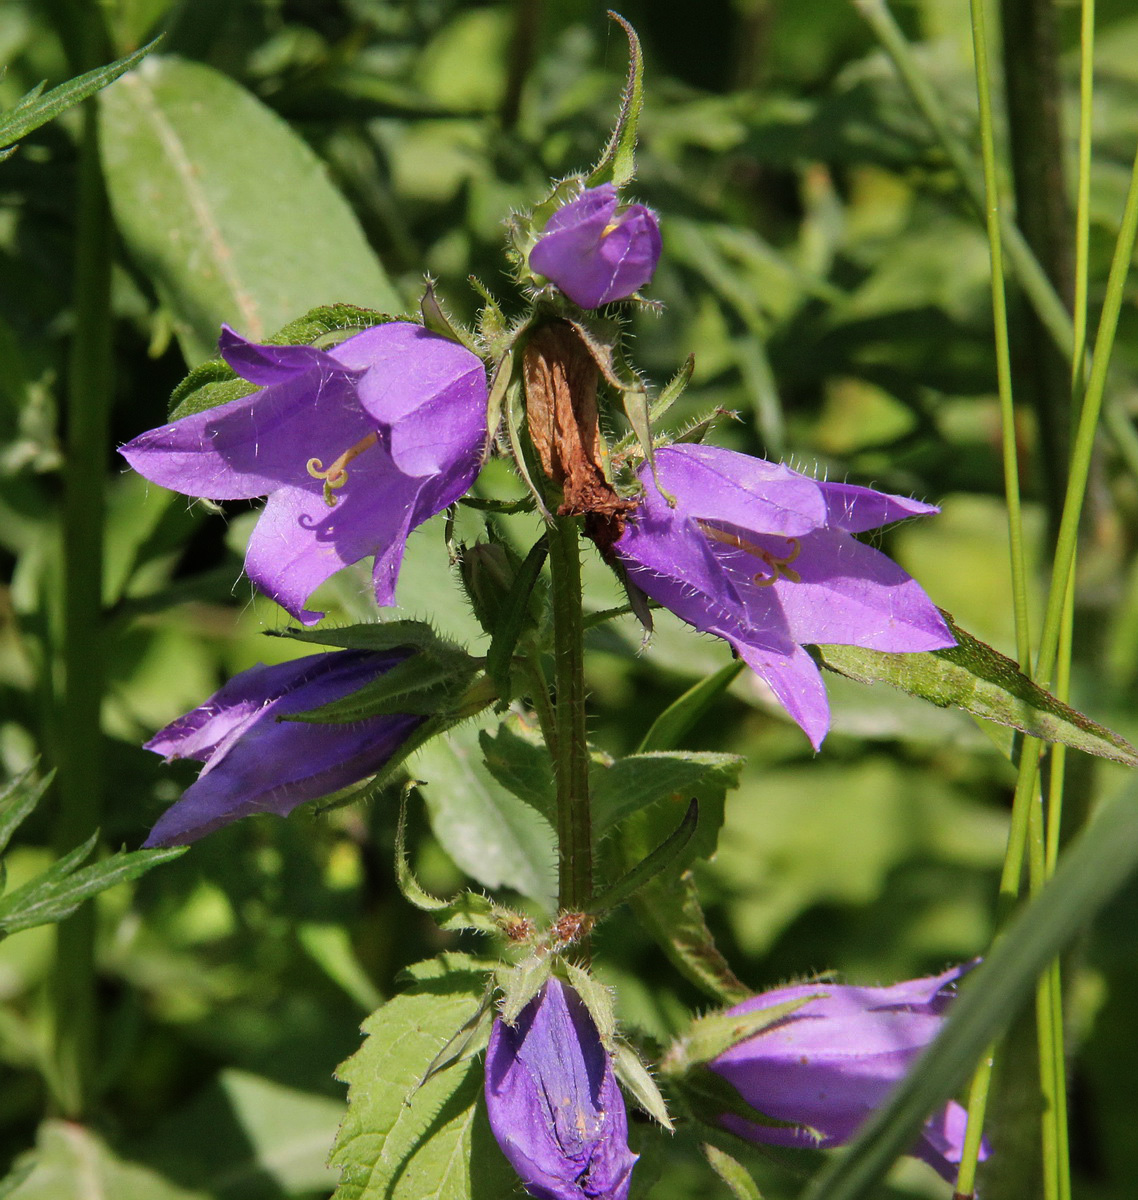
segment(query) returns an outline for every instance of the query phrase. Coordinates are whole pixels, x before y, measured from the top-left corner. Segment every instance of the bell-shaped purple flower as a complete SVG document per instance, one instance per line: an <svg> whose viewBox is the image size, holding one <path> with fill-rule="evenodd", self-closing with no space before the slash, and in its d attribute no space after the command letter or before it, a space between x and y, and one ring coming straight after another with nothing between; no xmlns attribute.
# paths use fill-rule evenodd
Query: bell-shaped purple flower
<svg viewBox="0 0 1138 1200"><path fill-rule="evenodd" d="M154 826L144 846L185 845L220 827L255 813L267 812L285 816L304 801L322 797L377 773L425 718L415 715L380 715L346 723L283 722L282 718L314 709L360 690L407 657L407 653L348 650L316 654L273 666L258 665L238 674L203 704L163 728L145 746L169 759L192 758L206 763L197 780Z"/></svg>
<svg viewBox="0 0 1138 1200"><path fill-rule="evenodd" d="M554 977L547 981L537 996L524 1007L514 1027L495 1019L486 1058L485 1092L490 1125L500 1146L530 1194L540 1200L624 1200L628 1193L632 1168L637 1158L628 1148L626 1110L609 1055L585 1006L575 992Z"/></svg>
<svg viewBox="0 0 1138 1200"><path fill-rule="evenodd" d="M409 531L462 496L477 473L486 442L486 380L482 362L466 348L412 323L392 322L369 328L326 350L307 345L279 346L252 344L224 326L219 345L222 356L240 376L262 387L253 394L142 433L120 451L139 474L177 492L217 500L269 497L247 547L246 571L257 587L306 625L323 616L303 606L318 585L345 565L373 555L375 593L380 605L393 604L396 578Z"/></svg>
<svg viewBox="0 0 1138 1200"><path fill-rule="evenodd" d="M817 481L778 464L713 446L686 444L658 449L655 456L660 487L676 500L673 508L655 485L646 464L639 472L646 491L613 549L638 588L696 628L724 638L768 685L817 750L829 727L829 708L819 669L803 644L850 644L890 652L928 651L956 644L941 616L919 585L888 557L850 536L907 517L939 511L929 504L852 485Z"/></svg>
<svg viewBox="0 0 1138 1200"><path fill-rule="evenodd" d="M639 203L620 206L616 188L610 183L586 190L555 212L529 255L529 268L549 279L580 308L595 308L612 301L627 298L651 280L661 253L661 240L657 218L651 210Z"/></svg>
<svg viewBox="0 0 1138 1200"><path fill-rule="evenodd" d="M938 1033L953 995L955 981L975 964L967 964L937 975L885 987L856 987L824 983L790 986L759 994L728 1010L731 1015L753 1012L807 997L814 997L780 1021L732 1047L708 1063L710 1069L731 1083L749 1105L765 1116L791 1125L763 1125L729 1112L719 1116L720 1124L750 1141L781 1146L833 1146L849 1141ZM919 1142L909 1151L951 1181L960 1162L968 1113L953 1100L925 1123ZM983 1144L981 1158L988 1157L989 1147Z"/></svg>

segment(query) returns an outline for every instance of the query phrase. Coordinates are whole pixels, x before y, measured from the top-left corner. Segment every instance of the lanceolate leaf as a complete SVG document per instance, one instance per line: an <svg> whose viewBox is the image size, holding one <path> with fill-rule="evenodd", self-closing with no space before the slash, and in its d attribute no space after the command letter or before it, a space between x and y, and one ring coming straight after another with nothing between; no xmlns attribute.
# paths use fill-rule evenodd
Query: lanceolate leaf
<svg viewBox="0 0 1138 1200"><path fill-rule="evenodd" d="M40 781L32 781L30 769L15 779L0 792L0 853L6 848L12 835L22 822L34 809L50 782L54 773L50 774Z"/></svg>
<svg viewBox="0 0 1138 1200"><path fill-rule="evenodd" d="M493 962L456 954L446 954L411 968L412 987L377 1010L362 1026L367 1038L360 1050L339 1069L339 1077L349 1084L348 1109L329 1161L342 1172L334 1200L500 1200L512 1193L517 1180L494 1141L483 1111L481 1063L462 1057L425 1078L442 1048L481 1011Z"/></svg>
<svg viewBox="0 0 1138 1200"><path fill-rule="evenodd" d="M318 157L285 122L232 79L206 65L169 56L149 59L100 95L104 170L115 219L134 259L148 275L174 319L177 335L188 360L193 364L213 355L220 322L227 321L250 339L261 340L313 304L343 301L395 312L403 307L343 196L335 189Z"/></svg>
<svg viewBox="0 0 1138 1200"><path fill-rule="evenodd" d="M619 188L628 184L635 174L635 151L640 113L643 105L643 56L639 40L633 27L622 17L610 10L609 16L623 27L629 42L629 70L621 101L620 111L616 125L600 160L587 179L586 186L592 187L610 180Z"/></svg>
<svg viewBox="0 0 1138 1200"><path fill-rule="evenodd" d="M108 65L100 67L67 81L44 94L41 84L34 88L12 108L0 116L0 147L7 147L76 104L91 96L137 65L157 44L160 39L155 39L130 55Z"/></svg>
<svg viewBox="0 0 1138 1200"><path fill-rule="evenodd" d="M822 666L863 683L886 682L940 707L957 706L976 716L1022 731L1040 740L1062 744L1130 766L1138 766L1138 752L1124 738L1063 703L1029 680L1014 662L956 626L948 614L942 612L959 644L953 648L923 653L895 654L842 645L824 645L816 648Z"/></svg>
<svg viewBox="0 0 1138 1200"><path fill-rule="evenodd" d="M628 756L607 766L594 766L591 777L594 803L594 829L600 834L631 814L666 797L677 797L686 802L694 798L703 798L710 791L722 792L735 786L743 760L738 756L720 753L675 751L671 753L651 753ZM676 825L674 820L669 827L669 834Z"/></svg>

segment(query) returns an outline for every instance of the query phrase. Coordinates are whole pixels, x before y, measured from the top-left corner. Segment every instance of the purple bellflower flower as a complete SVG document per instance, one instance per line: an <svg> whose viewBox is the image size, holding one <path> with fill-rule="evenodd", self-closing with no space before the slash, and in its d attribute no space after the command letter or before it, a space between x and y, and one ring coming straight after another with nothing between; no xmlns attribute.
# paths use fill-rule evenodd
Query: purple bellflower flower
<svg viewBox="0 0 1138 1200"><path fill-rule="evenodd" d="M724 638L768 685L817 750L829 727L829 708L819 669L803 644L850 644L890 652L928 651L956 644L934 605L917 583L888 557L850 536L900 519L939 511L931 505L853 485L817 481L779 464L707 445L685 444L658 449L655 456L660 486L676 499L673 508L653 483L647 464L640 471L645 493L613 549L639 588L692 626Z"/></svg>
<svg viewBox="0 0 1138 1200"><path fill-rule="evenodd" d="M725 1127L750 1141L781 1146L833 1146L849 1141L939 1032L957 980L975 964L966 964L937 975L885 987L856 987L824 983L790 986L759 994L728 1010L729 1015L748 1013L806 997L817 996L772 1026L726 1050L707 1066L732 1084L746 1102L765 1116L794 1126L761 1125L727 1112L718 1118ZM967 1112L953 1100L925 1124L919 1142L908 1152L926 1162L951 1183L960 1162L967 1119ZM990 1151L985 1141L979 1157L986 1158Z"/></svg>
<svg viewBox="0 0 1138 1200"><path fill-rule="evenodd" d="M246 571L257 587L306 625L324 615L303 608L314 588L342 567L374 554L374 584L378 604L390 605L406 540L412 529L462 496L478 471L486 441L486 380L482 362L466 348L412 323L392 322L369 328L325 350L309 345L274 346L251 343L224 326L219 345L222 356L240 376L262 387L250 395L145 432L121 448L124 458L147 479L184 494L218 500L269 497L247 547Z"/></svg>
<svg viewBox="0 0 1138 1200"><path fill-rule="evenodd" d="M283 722L282 717L311 710L362 688L406 658L406 652L343 651L316 654L273 666L259 665L238 674L203 704L162 729L145 747L170 759L191 757L206 763L197 780L152 828L145 847L185 845L220 827L253 813L270 812L284 817L302 802L324 796L375 774L425 718L413 715L381 715L346 723Z"/></svg>
<svg viewBox="0 0 1138 1200"><path fill-rule="evenodd" d="M485 1092L490 1125L500 1146L530 1194L540 1200L626 1200L636 1156L627 1145L627 1111L609 1058L587 1009L575 992L553 977L523 1009L514 1027L495 1019L486 1058Z"/></svg>
<svg viewBox="0 0 1138 1200"><path fill-rule="evenodd" d="M549 279L577 305L589 309L630 296L651 280L661 253L661 239L656 215L640 203L620 207L616 188L610 183L584 191L553 214L529 256L531 270Z"/></svg>

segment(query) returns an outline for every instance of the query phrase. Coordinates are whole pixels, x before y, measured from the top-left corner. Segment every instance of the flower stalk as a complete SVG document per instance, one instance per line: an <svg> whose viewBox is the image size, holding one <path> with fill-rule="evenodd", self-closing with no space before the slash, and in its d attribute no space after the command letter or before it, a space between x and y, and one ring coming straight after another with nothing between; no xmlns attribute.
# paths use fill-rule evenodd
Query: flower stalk
<svg viewBox="0 0 1138 1200"><path fill-rule="evenodd" d="M591 900L593 887L593 852L589 784L589 761L585 720L584 637L578 517L556 516L549 531L549 555L554 633L554 708L557 743L554 764L556 788L559 871L559 908L564 911L583 911Z"/></svg>

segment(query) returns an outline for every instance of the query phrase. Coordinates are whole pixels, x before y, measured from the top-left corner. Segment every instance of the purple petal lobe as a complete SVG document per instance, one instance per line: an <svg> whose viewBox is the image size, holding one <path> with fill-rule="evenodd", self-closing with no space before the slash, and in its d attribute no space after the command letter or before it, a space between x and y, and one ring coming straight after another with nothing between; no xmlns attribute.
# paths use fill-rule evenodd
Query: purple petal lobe
<svg viewBox="0 0 1138 1200"><path fill-rule="evenodd" d="M848 532L932 510L927 505L849 485L823 484L780 465L715 447L682 444L657 450L658 490L646 464L639 473L645 492L613 549L638 587L696 628L726 639L768 685L817 749L829 726L828 705L820 674L803 645L833 643L858 645L889 652L929 651L955 644L942 617L918 584L891 559L852 538Z"/></svg>
<svg viewBox="0 0 1138 1200"><path fill-rule="evenodd" d="M721 1124L750 1141L785 1146L837 1145L852 1138L939 1033L955 981L974 964L966 964L938 975L885 987L852 987L824 982L794 985L760 994L728 1010L731 1015L752 1012L808 997L812 998L777 1023L735 1044L711 1061L710 1068L733 1085L747 1103L768 1118L790 1123L787 1127L764 1125L730 1113L720 1115ZM959 1163L966 1113L952 1102L929 1119L912 1154L925 1160L947 1179L952 1177L954 1164Z"/></svg>
<svg viewBox="0 0 1138 1200"><path fill-rule="evenodd" d="M308 625L323 615L304 607L314 588L343 566L374 555L378 602L393 603L395 580L409 531L463 495L479 469L486 444L486 379L481 360L461 346L408 322L391 322L365 330L325 351L311 346L269 346L248 342L226 326L219 341L223 355L245 378L265 386L253 394L143 433L121 449L129 464L150 480L185 494L220 500L270 497L247 550L246 568L254 583Z"/></svg>
<svg viewBox="0 0 1138 1200"><path fill-rule="evenodd" d="M275 666L257 666L240 674L197 709L167 726L147 746L170 757L196 757L206 762L198 779L154 826L145 844L149 847L186 844L230 822L260 811L284 816L302 802L328 794L366 778L380 769L424 718L412 715L384 715L339 725L281 721L283 716L303 712L355 692L405 658L405 654L342 651L311 656Z"/></svg>
<svg viewBox="0 0 1138 1200"><path fill-rule="evenodd" d="M651 280L661 253L661 240L656 215L641 204L620 207L616 190L611 183L586 190L555 213L529 255L530 269L554 282L573 302L584 308L595 308L612 301L627 298Z"/></svg>
<svg viewBox="0 0 1138 1200"><path fill-rule="evenodd" d="M572 990L553 977L521 1013L515 1027L495 1020L487 1053L485 1087L488 1117L497 1141L531 1195L546 1200L626 1200L635 1157L627 1146L627 1115L609 1056L584 1005Z"/></svg>

